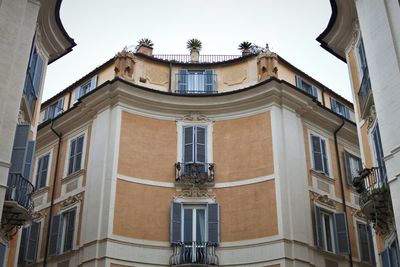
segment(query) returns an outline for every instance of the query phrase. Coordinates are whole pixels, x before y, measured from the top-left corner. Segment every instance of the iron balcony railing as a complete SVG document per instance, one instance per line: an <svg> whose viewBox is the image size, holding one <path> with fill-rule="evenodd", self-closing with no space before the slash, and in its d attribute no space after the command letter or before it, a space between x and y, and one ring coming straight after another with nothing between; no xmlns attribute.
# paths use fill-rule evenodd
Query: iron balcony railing
<svg viewBox="0 0 400 267"><path fill-rule="evenodd" d="M353 182L353 186L355 187L357 191L360 195L360 206L363 206L367 201L371 199L371 195L379 191L380 190L384 190L388 189L387 180L381 167L373 167L371 168L367 168L361 171L359 177L354 178Z"/></svg>
<svg viewBox="0 0 400 267"><path fill-rule="evenodd" d="M175 164L176 178L176 183L180 184L195 185L199 185L210 184L214 183L215 169L215 163L182 163L178 162Z"/></svg>
<svg viewBox="0 0 400 267"><path fill-rule="evenodd" d="M241 55L200 55L199 57L199 61L197 62L193 62L190 55L186 55L174 54L176 55L170 54L155 54L154 57L162 60L178 62L179 63L214 63L227 61L235 59L242 57Z"/></svg>
<svg viewBox="0 0 400 267"><path fill-rule="evenodd" d="M360 107L361 113L363 113L367 102L369 97L371 93L371 85L368 68L366 67L363 72L364 73L363 77L358 94L359 98Z"/></svg>
<svg viewBox="0 0 400 267"><path fill-rule="evenodd" d="M217 75L212 73L205 73L207 72L202 73L196 72L198 73L176 73L176 89L175 93L184 94L216 94L217 92L216 84L217 79Z"/></svg>
<svg viewBox="0 0 400 267"><path fill-rule="evenodd" d="M32 213L34 206L31 196L34 191L34 186L19 173L10 173L8 179L6 192L5 199L7 201L13 201L17 202L20 206L24 207L30 215Z"/></svg>
<svg viewBox="0 0 400 267"><path fill-rule="evenodd" d="M192 264L213 265L218 265L218 257L216 254L216 244L205 242L183 242L181 243L173 244L173 254L170 259L171 265L176 266L187 264L188 265Z"/></svg>

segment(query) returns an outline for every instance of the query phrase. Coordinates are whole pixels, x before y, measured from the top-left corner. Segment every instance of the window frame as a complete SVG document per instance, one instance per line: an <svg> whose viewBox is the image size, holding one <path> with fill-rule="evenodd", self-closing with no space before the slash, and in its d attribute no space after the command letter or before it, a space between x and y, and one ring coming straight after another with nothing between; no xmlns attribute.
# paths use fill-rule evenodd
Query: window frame
<svg viewBox="0 0 400 267"><path fill-rule="evenodd" d="M49 179L51 167L52 157L52 150L48 151L47 151L40 154L36 157L34 172L34 177L35 177L32 181L35 186L35 190L41 189L49 186ZM41 187L38 187L38 175L40 160L48 155L48 164L46 174L45 185Z"/></svg>
<svg viewBox="0 0 400 267"><path fill-rule="evenodd" d="M358 252L359 258L361 262L369 263L370 264L374 264L376 260L375 259L375 244L373 240L372 231L373 228L367 224L367 223L360 220L354 220L354 224L356 229L356 233ZM371 233L371 240L370 241L367 235L368 256L370 260L368 261L363 260L363 252L361 248L361 241L359 225L363 225L366 229L366 234L368 235L367 228L368 226ZM369 242L372 241L372 244Z"/></svg>
<svg viewBox="0 0 400 267"><path fill-rule="evenodd" d="M23 266L27 265L25 264L30 264L38 262L40 255L40 251L42 243L42 238L44 226L44 219L42 219L35 221L31 222L31 224L27 226L23 227L23 229L27 229L28 233L26 237L25 244L23 259L22 267ZM31 232L32 223L34 223L39 224L38 235L36 243L34 260L31 263L27 258L26 259L29 248L29 244ZM20 263L21 242L24 240L19 241L20 245L18 251L18 256L16 259L17 266L21 266ZM21 235L21 239L22 239L22 233Z"/></svg>
<svg viewBox="0 0 400 267"><path fill-rule="evenodd" d="M56 215L53 216L52 221L53 221L55 217L60 216L60 221L58 227L56 243L56 248L54 254L50 251L51 247L49 245L49 255L60 255L72 251L76 248L76 244L79 221L80 208L79 204L62 211ZM66 221L66 216L68 213L68 218L70 218L72 212L74 212L73 225L73 230L71 244L71 248L66 248L66 235L69 221ZM50 236L53 233L52 224L50 231Z"/></svg>
<svg viewBox="0 0 400 267"><path fill-rule="evenodd" d="M331 168L331 157L329 143L329 138L326 137L314 131L309 130L309 146L310 158L311 166L312 170L316 172L331 178L332 169ZM322 139L325 143L326 163L327 173L326 170L320 171L321 170L316 170L314 158L314 152L312 140L312 136L314 136L320 138L320 145ZM321 150L322 152L322 147Z"/></svg>
<svg viewBox="0 0 400 267"><path fill-rule="evenodd" d="M84 82L80 85L74 90L74 102L72 103L76 103L79 99L93 90L97 87L97 74ZM82 92L87 85L89 87L85 93Z"/></svg>
<svg viewBox="0 0 400 267"><path fill-rule="evenodd" d="M347 180L349 185L352 186L352 182L356 176L353 176L349 177L349 171L353 171L348 168L352 167L348 165L348 162L349 161L350 164L350 158L357 159L359 163L360 168L359 172L360 171L363 169L363 163L361 157L362 156L357 155L351 151L345 148L342 154L343 154L343 160L345 164L345 169ZM345 157L348 156L349 158L349 160Z"/></svg>
<svg viewBox="0 0 400 267"><path fill-rule="evenodd" d="M296 75L295 78L296 83L296 87L300 89L302 91L306 93L316 99L319 100L318 88L310 83L306 81L300 76ZM309 87L311 91L307 90L304 86L304 84L308 86L310 86ZM315 96L314 94L315 91Z"/></svg>
<svg viewBox="0 0 400 267"><path fill-rule="evenodd" d="M177 74L176 83L177 93L194 94L198 94L217 93L217 83L216 74L214 69L190 69L180 68ZM197 89L189 89L189 76L197 76L193 74L198 74L202 76L202 79L203 80L191 83L197 85L202 84L202 90ZM211 75L212 83L207 82L207 75ZM181 80L181 75L186 75L185 79ZM211 86L211 90L208 90L208 86ZM209 74L206 73L209 72Z"/></svg>
<svg viewBox="0 0 400 267"><path fill-rule="evenodd" d="M186 241L187 242L200 242L198 241L193 239L197 239L197 228L196 230L197 215L196 211L199 210L203 210L205 211L204 215L205 235L205 240L202 242L208 242L208 214L207 203L203 203L191 204L182 203L181 212L181 234L183 242L185 242L185 233L184 234L185 224L185 209L188 210L192 210L192 239L191 241Z"/></svg>
<svg viewBox="0 0 400 267"><path fill-rule="evenodd" d="M57 101L54 102L45 109L44 117L43 121L46 121L55 118L59 115L63 113L64 109L64 97L60 97ZM57 109L58 107L58 103L61 102L60 107L61 105L61 111Z"/></svg>
<svg viewBox="0 0 400 267"><path fill-rule="evenodd" d="M81 170L85 170L84 166L86 155L87 144L88 134L88 130L87 128L83 130L78 130L78 131L70 135L67 140L67 150L65 155L63 175L64 178L73 175ZM81 169L71 173L68 173L69 165L70 152L71 148L71 144L73 140L78 138L80 137L82 136L84 137L83 142L82 154L81 161Z"/></svg>
<svg viewBox="0 0 400 267"><path fill-rule="evenodd" d="M345 118L350 120L351 118L350 109L345 105L336 99L331 97L331 110L335 112L336 114L340 115ZM343 113L341 112L340 111L341 107L343 109Z"/></svg>

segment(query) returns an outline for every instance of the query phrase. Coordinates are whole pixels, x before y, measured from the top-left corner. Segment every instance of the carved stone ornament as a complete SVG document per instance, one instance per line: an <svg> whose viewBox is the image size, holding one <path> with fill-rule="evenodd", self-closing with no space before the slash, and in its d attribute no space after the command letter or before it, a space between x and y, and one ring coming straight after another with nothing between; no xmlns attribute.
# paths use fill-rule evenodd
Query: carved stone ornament
<svg viewBox="0 0 400 267"><path fill-rule="evenodd" d="M183 116L182 120L184 121L193 122L208 122L209 120L209 119L206 115L194 112Z"/></svg>
<svg viewBox="0 0 400 267"><path fill-rule="evenodd" d="M355 47L359 38L360 30L360 26L358 21L357 19L353 21L353 28L352 37L349 45L347 50L349 50Z"/></svg>
<svg viewBox="0 0 400 267"><path fill-rule="evenodd" d="M211 199L215 200L216 197L214 191L213 193L212 189L203 189L196 187L191 187L189 188L185 188L180 191L178 191L178 194L174 196L174 199L181 198L202 198Z"/></svg>
<svg viewBox="0 0 400 267"><path fill-rule="evenodd" d="M19 110L18 117L18 124L23 124L27 123L27 121L25 117L25 113L21 110Z"/></svg>
<svg viewBox="0 0 400 267"><path fill-rule="evenodd" d="M32 214L31 216L33 221L38 220L47 216L47 212L44 210L40 210L42 211L37 211L33 213Z"/></svg>
<svg viewBox="0 0 400 267"><path fill-rule="evenodd" d="M373 126L376 119L376 112L375 107L376 106L372 105L369 112L369 116L367 118L368 128L371 128Z"/></svg>
<svg viewBox="0 0 400 267"><path fill-rule="evenodd" d="M334 200L330 199L329 199L328 195L320 195L316 193L313 192L312 195L312 200L317 202L321 204L331 208L336 209L336 202Z"/></svg>
<svg viewBox="0 0 400 267"><path fill-rule="evenodd" d="M78 195L68 197L67 199L62 202L61 201L60 210L62 210L72 206L77 203L82 201L83 200L83 196L82 194L78 194Z"/></svg>
<svg viewBox="0 0 400 267"><path fill-rule="evenodd" d="M365 221L367 221L367 217L359 210L352 210L351 214L355 217L361 219Z"/></svg>

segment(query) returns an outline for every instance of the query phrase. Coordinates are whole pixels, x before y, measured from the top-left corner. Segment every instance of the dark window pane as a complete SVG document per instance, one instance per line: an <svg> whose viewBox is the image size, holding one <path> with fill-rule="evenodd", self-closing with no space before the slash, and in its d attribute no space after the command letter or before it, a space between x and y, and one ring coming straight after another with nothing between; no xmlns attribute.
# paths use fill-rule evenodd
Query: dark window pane
<svg viewBox="0 0 400 267"><path fill-rule="evenodd" d="M205 242L205 210L203 209L197 209L196 212L196 241L199 242Z"/></svg>
<svg viewBox="0 0 400 267"><path fill-rule="evenodd" d="M193 210L191 209L184 209L184 242L192 242L193 240L192 233L193 235Z"/></svg>

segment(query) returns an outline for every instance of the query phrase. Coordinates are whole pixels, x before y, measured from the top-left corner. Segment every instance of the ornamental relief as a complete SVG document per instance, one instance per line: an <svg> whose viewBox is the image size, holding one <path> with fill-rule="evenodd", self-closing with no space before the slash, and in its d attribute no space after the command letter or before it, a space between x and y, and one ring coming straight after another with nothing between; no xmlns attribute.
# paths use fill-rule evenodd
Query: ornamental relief
<svg viewBox="0 0 400 267"><path fill-rule="evenodd" d="M80 194L68 197L68 198L60 203L60 210L63 210L68 208L76 204L77 203L81 202L83 199L83 195L81 192Z"/></svg>
<svg viewBox="0 0 400 267"><path fill-rule="evenodd" d="M177 192L174 196L173 199L175 200L181 198L201 198L215 200L216 198L216 196L212 189L204 189L196 187L188 187L190 188L178 189L177 188Z"/></svg>
<svg viewBox="0 0 400 267"><path fill-rule="evenodd" d="M151 65L145 64L144 71L144 78L150 83L163 86L169 83L169 74L168 69L154 65Z"/></svg>
<svg viewBox="0 0 400 267"><path fill-rule="evenodd" d="M183 116L181 120L185 122L209 122L210 120L206 115L199 113L195 112L194 112L187 114Z"/></svg>
<svg viewBox="0 0 400 267"><path fill-rule="evenodd" d="M247 67L246 65L242 65L234 68L232 68L221 70L222 77L223 83L229 86L231 86L243 83L247 78L248 76L247 71Z"/></svg>
<svg viewBox="0 0 400 267"><path fill-rule="evenodd" d="M318 202L318 203L328 207L331 208L336 209L337 205L336 201L333 200L328 197L328 195L320 195L316 193L312 192L312 195L311 200L314 202Z"/></svg>

